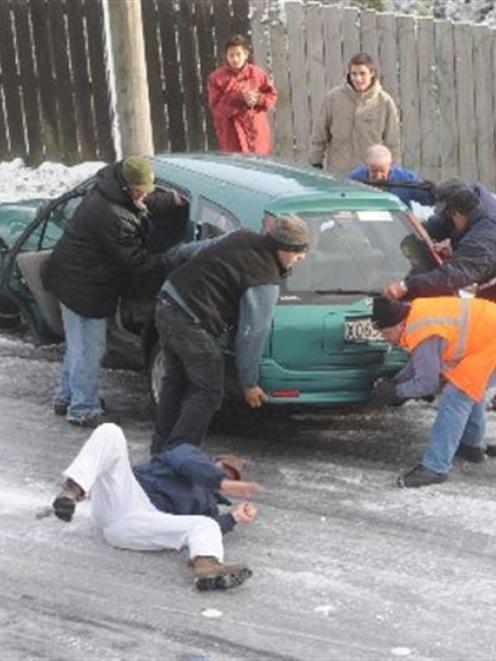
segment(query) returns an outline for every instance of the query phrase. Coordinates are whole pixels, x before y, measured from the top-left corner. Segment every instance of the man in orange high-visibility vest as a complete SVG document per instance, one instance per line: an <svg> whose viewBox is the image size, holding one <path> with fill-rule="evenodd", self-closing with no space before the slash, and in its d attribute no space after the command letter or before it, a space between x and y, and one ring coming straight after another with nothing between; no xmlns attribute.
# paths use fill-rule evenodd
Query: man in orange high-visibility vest
<svg viewBox="0 0 496 661"><path fill-rule="evenodd" d="M418 487L445 481L454 455L475 463L484 461L485 406L484 395L487 387L496 381L496 304L485 300L453 297L419 298L410 303L403 303L378 296L374 301L372 320L387 341L403 347L411 353L409 362L393 380L381 379L375 385L371 401L372 405L381 406L398 403L404 399L424 397L437 391L441 383L446 382L441 394L439 410L432 429L428 445L419 464L397 479L400 487Z"/></svg>

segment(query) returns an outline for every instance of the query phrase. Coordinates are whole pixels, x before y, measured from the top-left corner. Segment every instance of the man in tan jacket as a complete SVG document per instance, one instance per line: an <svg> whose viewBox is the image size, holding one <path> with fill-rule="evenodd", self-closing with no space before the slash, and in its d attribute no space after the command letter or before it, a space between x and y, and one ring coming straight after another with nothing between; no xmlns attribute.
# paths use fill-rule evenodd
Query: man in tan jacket
<svg viewBox="0 0 496 661"><path fill-rule="evenodd" d="M312 134L309 155L310 164L321 168L327 150L327 168L334 174L345 174L362 163L366 158L368 148L376 144L385 144L391 152L394 161L398 161L400 154L400 132L398 112L393 99L382 88L377 75L377 68L372 57L366 53L358 53L351 58L346 82L328 92L323 101L320 113Z"/></svg>

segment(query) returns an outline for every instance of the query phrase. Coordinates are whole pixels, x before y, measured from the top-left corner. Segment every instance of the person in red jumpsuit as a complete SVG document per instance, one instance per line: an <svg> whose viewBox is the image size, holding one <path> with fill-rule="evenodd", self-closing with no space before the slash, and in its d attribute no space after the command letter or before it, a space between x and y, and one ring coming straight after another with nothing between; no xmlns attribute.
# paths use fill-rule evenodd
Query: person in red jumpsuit
<svg viewBox="0 0 496 661"><path fill-rule="evenodd" d="M277 98L277 92L271 80L263 69L249 62L250 46L246 38L241 35L235 35L226 42L224 49L226 65L215 70L208 78L208 90L209 104L213 115L215 128L220 150L224 152L239 152L265 155L272 153L271 130L267 114L275 105Z"/></svg>

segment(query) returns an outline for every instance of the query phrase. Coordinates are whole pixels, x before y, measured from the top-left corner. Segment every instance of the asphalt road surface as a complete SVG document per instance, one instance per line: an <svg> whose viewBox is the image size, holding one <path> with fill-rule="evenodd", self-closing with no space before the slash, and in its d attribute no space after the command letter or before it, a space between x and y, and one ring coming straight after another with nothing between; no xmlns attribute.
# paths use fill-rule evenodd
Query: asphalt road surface
<svg viewBox="0 0 496 661"><path fill-rule="evenodd" d="M261 515L255 525L239 527L226 538L226 559L247 561L255 573L243 587L223 593L200 593L195 590L184 552L140 553L113 549L105 544L90 520L87 503L79 506L73 523L67 525L52 517L36 519L35 512L52 501L61 473L88 435L52 414L51 397L59 366L60 349L37 349L15 337L0 336L0 448L3 469L0 478L0 661L48 660L199 661L253 660L364 661L404 659L496 660L496 513L495 494L496 460L487 460L482 466L456 463L446 484L419 490L400 490L394 485L397 474L417 461L436 410L435 405L412 403L381 415L319 415L267 421L246 418L228 421L209 435L207 451L229 450L250 459L249 477L261 481L266 489L258 499ZM113 410L121 416L133 460L146 458L152 426L148 410L145 378L134 372L105 370L102 393ZM489 414L488 437L496 442L496 415Z"/></svg>

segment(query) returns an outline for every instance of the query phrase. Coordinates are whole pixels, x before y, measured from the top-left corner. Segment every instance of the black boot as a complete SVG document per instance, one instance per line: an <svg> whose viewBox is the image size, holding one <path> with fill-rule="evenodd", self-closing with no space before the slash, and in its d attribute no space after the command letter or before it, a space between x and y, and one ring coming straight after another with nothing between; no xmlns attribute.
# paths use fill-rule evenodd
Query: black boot
<svg viewBox="0 0 496 661"><path fill-rule="evenodd" d="M483 448L470 446L464 443L460 443L455 453L455 456L463 460L473 463L481 463L485 461L485 451Z"/></svg>
<svg viewBox="0 0 496 661"><path fill-rule="evenodd" d="M397 482L398 486L402 488L415 488L441 483L447 480L448 478L447 474L433 472L422 465L418 464L409 471L398 477Z"/></svg>
<svg viewBox="0 0 496 661"><path fill-rule="evenodd" d="M75 511L76 503L84 499L85 493L84 491L73 479L67 478L64 483L61 492L56 497L52 504L55 516L64 521L69 522L71 521Z"/></svg>

